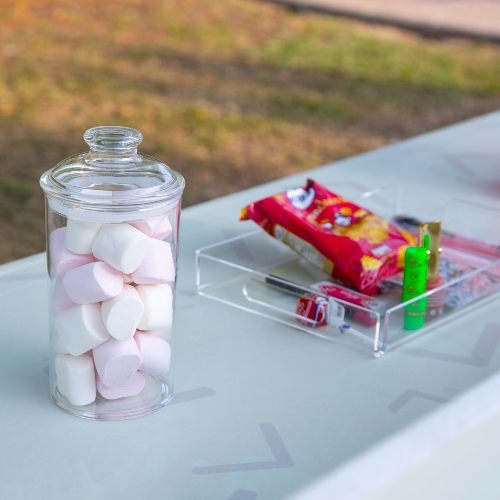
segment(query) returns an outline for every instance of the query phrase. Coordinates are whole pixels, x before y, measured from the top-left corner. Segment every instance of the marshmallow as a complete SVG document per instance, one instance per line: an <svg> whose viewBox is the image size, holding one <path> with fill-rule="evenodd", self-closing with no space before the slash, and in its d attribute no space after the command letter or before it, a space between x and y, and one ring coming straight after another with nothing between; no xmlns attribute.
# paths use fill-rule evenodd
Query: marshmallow
<svg viewBox="0 0 500 500"><path fill-rule="evenodd" d="M94 256L126 274L129 274L136 270L139 265L148 251L150 244L150 239L143 233L137 229L127 224L104 224L94 242L92 247Z"/></svg>
<svg viewBox="0 0 500 500"><path fill-rule="evenodd" d="M142 362L139 371L152 375L160 375L166 373L170 368L171 350L169 345L165 340L143 333L137 332L134 338L137 344L141 356Z"/></svg>
<svg viewBox="0 0 500 500"><path fill-rule="evenodd" d="M59 391L72 405L79 406L87 405L93 402L96 397L96 386L94 364L90 356L85 354L77 357L66 355L58 355L55 359L55 369L57 380L57 386Z"/></svg>
<svg viewBox="0 0 500 500"><path fill-rule="evenodd" d="M139 372L135 372L127 383L121 386L113 388L106 386L97 374L97 391L106 399L112 400L127 397L134 396L140 393L143 389L145 385L145 378L143 374Z"/></svg>
<svg viewBox="0 0 500 500"><path fill-rule="evenodd" d="M88 254L82 255L76 254L68 250L66 246L66 228L64 227L52 231L49 237L49 247L52 265L55 269L56 273L62 276L68 271L86 264L93 262L93 254Z"/></svg>
<svg viewBox="0 0 500 500"><path fill-rule="evenodd" d="M161 217L154 217L143 221L130 223L130 225L142 232L147 236L152 237L156 230L158 226L162 221L164 217L160 216Z"/></svg>
<svg viewBox="0 0 500 500"><path fill-rule="evenodd" d="M172 231L172 225L168 219L167 215L160 223L151 237L156 239L158 240L162 240L168 236Z"/></svg>
<svg viewBox="0 0 500 500"><path fill-rule="evenodd" d="M157 285L138 285L136 289L144 305L145 311L137 327L141 330L147 330L170 329L173 317L173 300L171 287L167 284L159 284Z"/></svg>
<svg viewBox="0 0 500 500"><path fill-rule="evenodd" d="M172 232L172 227L168 217L167 215L160 223L153 234L152 237L156 239L162 240Z"/></svg>
<svg viewBox="0 0 500 500"><path fill-rule="evenodd" d="M66 272L63 280L64 286L70 299L76 303L81 304L86 304L103 301L114 297L120 293L123 287L123 282L122 273L113 268L104 262L94 262Z"/></svg>
<svg viewBox="0 0 500 500"><path fill-rule="evenodd" d="M67 218L66 245L71 252L78 254L88 254L92 253L92 245L102 226L102 223L88 222Z"/></svg>
<svg viewBox="0 0 500 500"><path fill-rule="evenodd" d="M145 333L152 336L166 340L169 336L171 332L171 328L167 328L155 330L137 330L137 332L141 333Z"/></svg>
<svg viewBox="0 0 500 500"><path fill-rule="evenodd" d="M175 281L175 267L170 244L159 240L152 239L149 250L137 269L131 275L135 284L158 284Z"/></svg>
<svg viewBox="0 0 500 500"><path fill-rule="evenodd" d="M68 309L76 304L69 298L64 286L62 277L58 276L55 283L52 298L52 313L54 317L62 311Z"/></svg>
<svg viewBox="0 0 500 500"><path fill-rule="evenodd" d="M168 216L161 216L148 219L144 221L142 221L129 224L136 228L148 236L157 239L163 239L167 236L172 232L172 227L170 222Z"/></svg>
<svg viewBox="0 0 500 500"><path fill-rule="evenodd" d="M141 319L144 312L144 306L136 289L132 286L128 285L124 285L122 290L116 297L103 301L101 305L101 311L104 324L111 336L118 340L124 341L132 339L138 324Z"/></svg>
<svg viewBox="0 0 500 500"><path fill-rule="evenodd" d="M78 356L108 340L110 336L105 327L101 315L101 308L100 304L89 304L85 305L76 305L59 313L55 318L55 327L59 335L62 344L69 353L74 356Z"/></svg>
<svg viewBox="0 0 500 500"><path fill-rule="evenodd" d="M54 351L58 354L69 354L67 350L62 343L60 339L59 335L56 330L54 330L53 343L53 347Z"/></svg>
<svg viewBox="0 0 500 500"><path fill-rule="evenodd" d="M133 280L131 274L123 274L123 280L124 284L132 284L133 282Z"/></svg>
<svg viewBox="0 0 500 500"><path fill-rule="evenodd" d="M117 388L127 383L138 369L141 364L141 357L135 340L121 341L112 338L93 349L93 354L95 366L101 380L105 385L111 388Z"/></svg>

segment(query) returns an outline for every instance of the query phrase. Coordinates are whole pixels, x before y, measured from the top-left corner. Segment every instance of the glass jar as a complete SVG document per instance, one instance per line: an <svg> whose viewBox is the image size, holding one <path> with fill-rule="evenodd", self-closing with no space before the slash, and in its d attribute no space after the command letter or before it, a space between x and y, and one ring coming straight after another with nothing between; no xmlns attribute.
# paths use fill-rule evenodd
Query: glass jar
<svg viewBox="0 0 500 500"><path fill-rule="evenodd" d="M173 395L172 357L173 337L172 328L177 268L179 218L184 181L182 176L155 158L136 152L142 136L136 129L104 126L87 130L83 136L91 151L69 157L42 175L40 182L46 197L47 262L49 275L50 379L50 397L59 407L77 416L98 419L119 420L143 416L167 404Z"/></svg>

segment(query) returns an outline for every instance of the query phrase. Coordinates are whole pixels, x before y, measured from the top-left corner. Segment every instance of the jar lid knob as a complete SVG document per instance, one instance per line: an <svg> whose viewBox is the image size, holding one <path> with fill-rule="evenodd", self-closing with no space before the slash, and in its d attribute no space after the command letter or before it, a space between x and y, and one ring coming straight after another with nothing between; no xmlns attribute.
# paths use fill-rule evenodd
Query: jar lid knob
<svg viewBox="0 0 500 500"><path fill-rule="evenodd" d="M121 154L126 153L132 153L136 151L138 145L142 142L143 136L138 130L132 128L119 126L99 126L87 130L84 134L84 139L90 147L91 151L98 152L108 152Z"/></svg>

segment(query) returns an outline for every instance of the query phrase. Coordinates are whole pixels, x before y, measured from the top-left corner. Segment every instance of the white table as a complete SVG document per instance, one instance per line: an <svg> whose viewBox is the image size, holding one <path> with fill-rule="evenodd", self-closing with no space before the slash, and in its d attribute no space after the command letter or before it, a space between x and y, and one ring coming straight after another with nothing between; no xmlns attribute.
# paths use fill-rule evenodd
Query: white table
<svg viewBox="0 0 500 500"><path fill-rule="evenodd" d="M420 498L453 486L453 498L477 497L478 483L494 486L498 474L484 474L493 467L467 467L465 448L471 432L484 441L489 460L500 455L487 441L500 432L500 347L500 301L490 302L378 360L196 295L194 257L195 249L253 229L252 222L238 222L239 210L249 202L304 183L308 176L330 186L342 185L342 194L388 184L427 189L431 178L433 192L500 207L500 113L495 113L426 135L183 210L182 218L175 343L176 394L171 405L147 417L123 422L97 422L75 418L57 409L48 399L45 258L43 254L0 266L1 322L0 376L3 401L0 407L0 499L91 499L112 498L252 500L286 498L361 498ZM457 487L448 484L446 472L452 466L458 470ZM432 204L424 196L421 209ZM411 486L411 495L399 496Z"/></svg>

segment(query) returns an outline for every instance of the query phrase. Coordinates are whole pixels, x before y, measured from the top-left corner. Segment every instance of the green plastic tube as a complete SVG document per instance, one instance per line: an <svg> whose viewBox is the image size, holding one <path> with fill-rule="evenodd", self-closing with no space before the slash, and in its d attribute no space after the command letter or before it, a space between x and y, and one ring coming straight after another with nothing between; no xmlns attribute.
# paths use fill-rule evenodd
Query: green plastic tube
<svg viewBox="0 0 500 500"><path fill-rule="evenodd" d="M426 292L427 275L429 254L428 248L429 244L429 238L427 234L424 241L424 247L416 246L408 247L405 253L405 264L403 282L402 301L405 302L414 298ZM419 300L415 301L405 307L404 326L404 330L416 330L420 328L424 325L427 305L427 296Z"/></svg>

